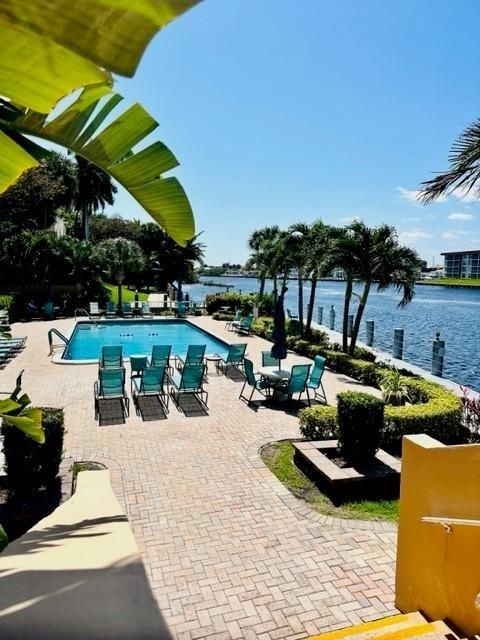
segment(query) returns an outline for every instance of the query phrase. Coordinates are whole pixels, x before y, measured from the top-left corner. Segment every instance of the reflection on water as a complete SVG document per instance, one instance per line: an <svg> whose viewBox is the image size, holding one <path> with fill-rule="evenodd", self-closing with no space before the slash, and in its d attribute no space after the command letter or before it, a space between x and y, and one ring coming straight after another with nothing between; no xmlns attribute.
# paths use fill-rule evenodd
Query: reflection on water
<svg viewBox="0 0 480 640"><path fill-rule="evenodd" d="M370 294L364 318L375 320L375 346L391 353L393 342L393 329L398 327L405 329L404 359L430 370L432 343L437 331L441 331L441 337L446 343L444 376L480 391L480 338L479 334L480 306L480 289L460 289L430 285L417 286L414 302L404 308L397 308L401 296L392 289L378 293L373 290ZM314 319L317 319L317 306L323 306L325 319L332 303L336 312L336 328L340 329L343 304L344 282L320 282L317 287ZM218 277L214 280L231 286L244 292L257 292L259 283L253 278L238 278ZM198 284L185 287L192 300L202 301L207 293L225 292L224 288ZM286 307L295 309L297 302L297 280L291 280L286 297ZM308 284L303 287L305 308L308 302L310 288ZM365 338L365 325L363 321L359 339ZM271 282L267 281L266 291L271 291ZM352 308L355 312L357 303L354 297Z"/></svg>

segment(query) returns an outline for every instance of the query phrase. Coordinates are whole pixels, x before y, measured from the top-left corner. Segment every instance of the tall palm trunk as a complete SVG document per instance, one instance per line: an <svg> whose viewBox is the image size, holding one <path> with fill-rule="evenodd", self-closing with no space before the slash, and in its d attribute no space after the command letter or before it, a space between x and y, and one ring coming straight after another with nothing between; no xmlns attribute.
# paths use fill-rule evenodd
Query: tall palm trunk
<svg viewBox="0 0 480 640"><path fill-rule="evenodd" d="M89 213L88 209L86 206L82 207L82 238L85 242L89 240Z"/></svg>
<svg viewBox="0 0 480 640"><path fill-rule="evenodd" d="M259 279L260 279L259 295L258 293L259 298L261 298L264 294L265 287L265 283L266 279L264 274L261 274Z"/></svg>
<svg viewBox="0 0 480 640"><path fill-rule="evenodd" d="M353 356L358 336L360 325L365 307L367 302L368 297L371 285L371 282L366 282L365 284L363 293L360 299L353 327L349 350L350 355Z"/></svg>
<svg viewBox="0 0 480 640"><path fill-rule="evenodd" d="M308 337L311 333L311 325L313 317L314 306L315 302L316 290L318 280L316 271L311 276L311 287L309 300L307 312L306 331Z"/></svg>
<svg viewBox="0 0 480 640"><path fill-rule="evenodd" d="M342 347L343 352L348 353L348 319L350 303L352 295L353 287L353 281L352 277L347 275L345 295L344 301L343 324Z"/></svg>
<svg viewBox="0 0 480 640"><path fill-rule="evenodd" d="M274 304L276 304L278 297L278 289L277 274L274 274L273 277L273 292Z"/></svg>
<svg viewBox="0 0 480 640"><path fill-rule="evenodd" d="M122 294L122 286L123 280L119 279L117 281L117 288L118 304L119 312L122 316L123 315Z"/></svg>
<svg viewBox="0 0 480 640"><path fill-rule="evenodd" d="M303 275L299 268L298 273L298 307L299 329L300 337L303 337L304 333L303 310Z"/></svg>

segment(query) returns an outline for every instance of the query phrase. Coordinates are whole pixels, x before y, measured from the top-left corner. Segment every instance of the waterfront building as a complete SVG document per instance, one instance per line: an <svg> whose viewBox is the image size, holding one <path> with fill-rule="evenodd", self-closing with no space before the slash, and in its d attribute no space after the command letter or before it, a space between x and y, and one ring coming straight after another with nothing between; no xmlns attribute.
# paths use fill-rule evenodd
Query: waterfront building
<svg viewBox="0 0 480 640"><path fill-rule="evenodd" d="M469 251L445 252L441 254L444 258L444 267L445 277L450 278L480 278L480 250L467 250Z"/></svg>

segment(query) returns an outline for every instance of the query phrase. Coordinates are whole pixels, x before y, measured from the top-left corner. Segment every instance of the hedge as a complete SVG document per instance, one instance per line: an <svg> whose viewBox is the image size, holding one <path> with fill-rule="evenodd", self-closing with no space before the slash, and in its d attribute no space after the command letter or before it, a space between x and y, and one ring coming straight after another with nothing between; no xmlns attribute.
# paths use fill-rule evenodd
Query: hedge
<svg viewBox="0 0 480 640"><path fill-rule="evenodd" d="M240 307L244 313L249 313L253 308L255 296L251 294L244 294L234 291L222 294L208 294L205 299L205 304L207 313L210 314L220 310L222 306L230 305L232 311Z"/></svg>
<svg viewBox="0 0 480 640"><path fill-rule="evenodd" d="M337 394L338 444L343 456L354 465L367 464L374 459L380 445L380 434L383 427L384 415L384 401L374 396L363 392L347 391Z"/></svg>
<svg viewBox="0 0 480 640"><path fill-rule="evenodd" d="M385 405L384 422L381 434L381 446L390 452L399 453L401 446L401 440L404 435L419 433L425 433L445 444L452 444L465 442L465 431L461 421L462 413L461 399L447 389L435 383L418 378L409 377L404 381L415 404L400 406ZM300 431L303 437L310 439L323 439L338 436L337 412L335 407L316 406L300 411Z"/></svg>
<svg viewBox="0 0 480 640"><path fill-rule="evenodd" d="M58 473L63 454L64 424L64 414L62 409L43 407L42 412L42 423L45 433L45 444L38 444L14 427L3 424L2 429L3 439L3 450L9 490L18 494L33 494L39 490L53 486Z"/></svg>

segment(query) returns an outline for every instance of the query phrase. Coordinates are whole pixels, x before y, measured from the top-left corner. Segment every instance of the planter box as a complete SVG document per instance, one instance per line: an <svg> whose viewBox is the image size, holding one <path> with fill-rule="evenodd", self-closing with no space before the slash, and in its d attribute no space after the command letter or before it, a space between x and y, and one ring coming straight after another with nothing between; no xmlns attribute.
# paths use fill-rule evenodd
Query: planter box
<svg viewBox="0 0 480 640"><path fill-rule="evenodd" d="M298 468L337 504L353 498L399 498L401 462L381 449L378 451L373 462L365 468L360 469L348 466L341 467L331 460L337 454L337 441L332 439L327 441L306 441L294 442L294 461Z"/></svg>

